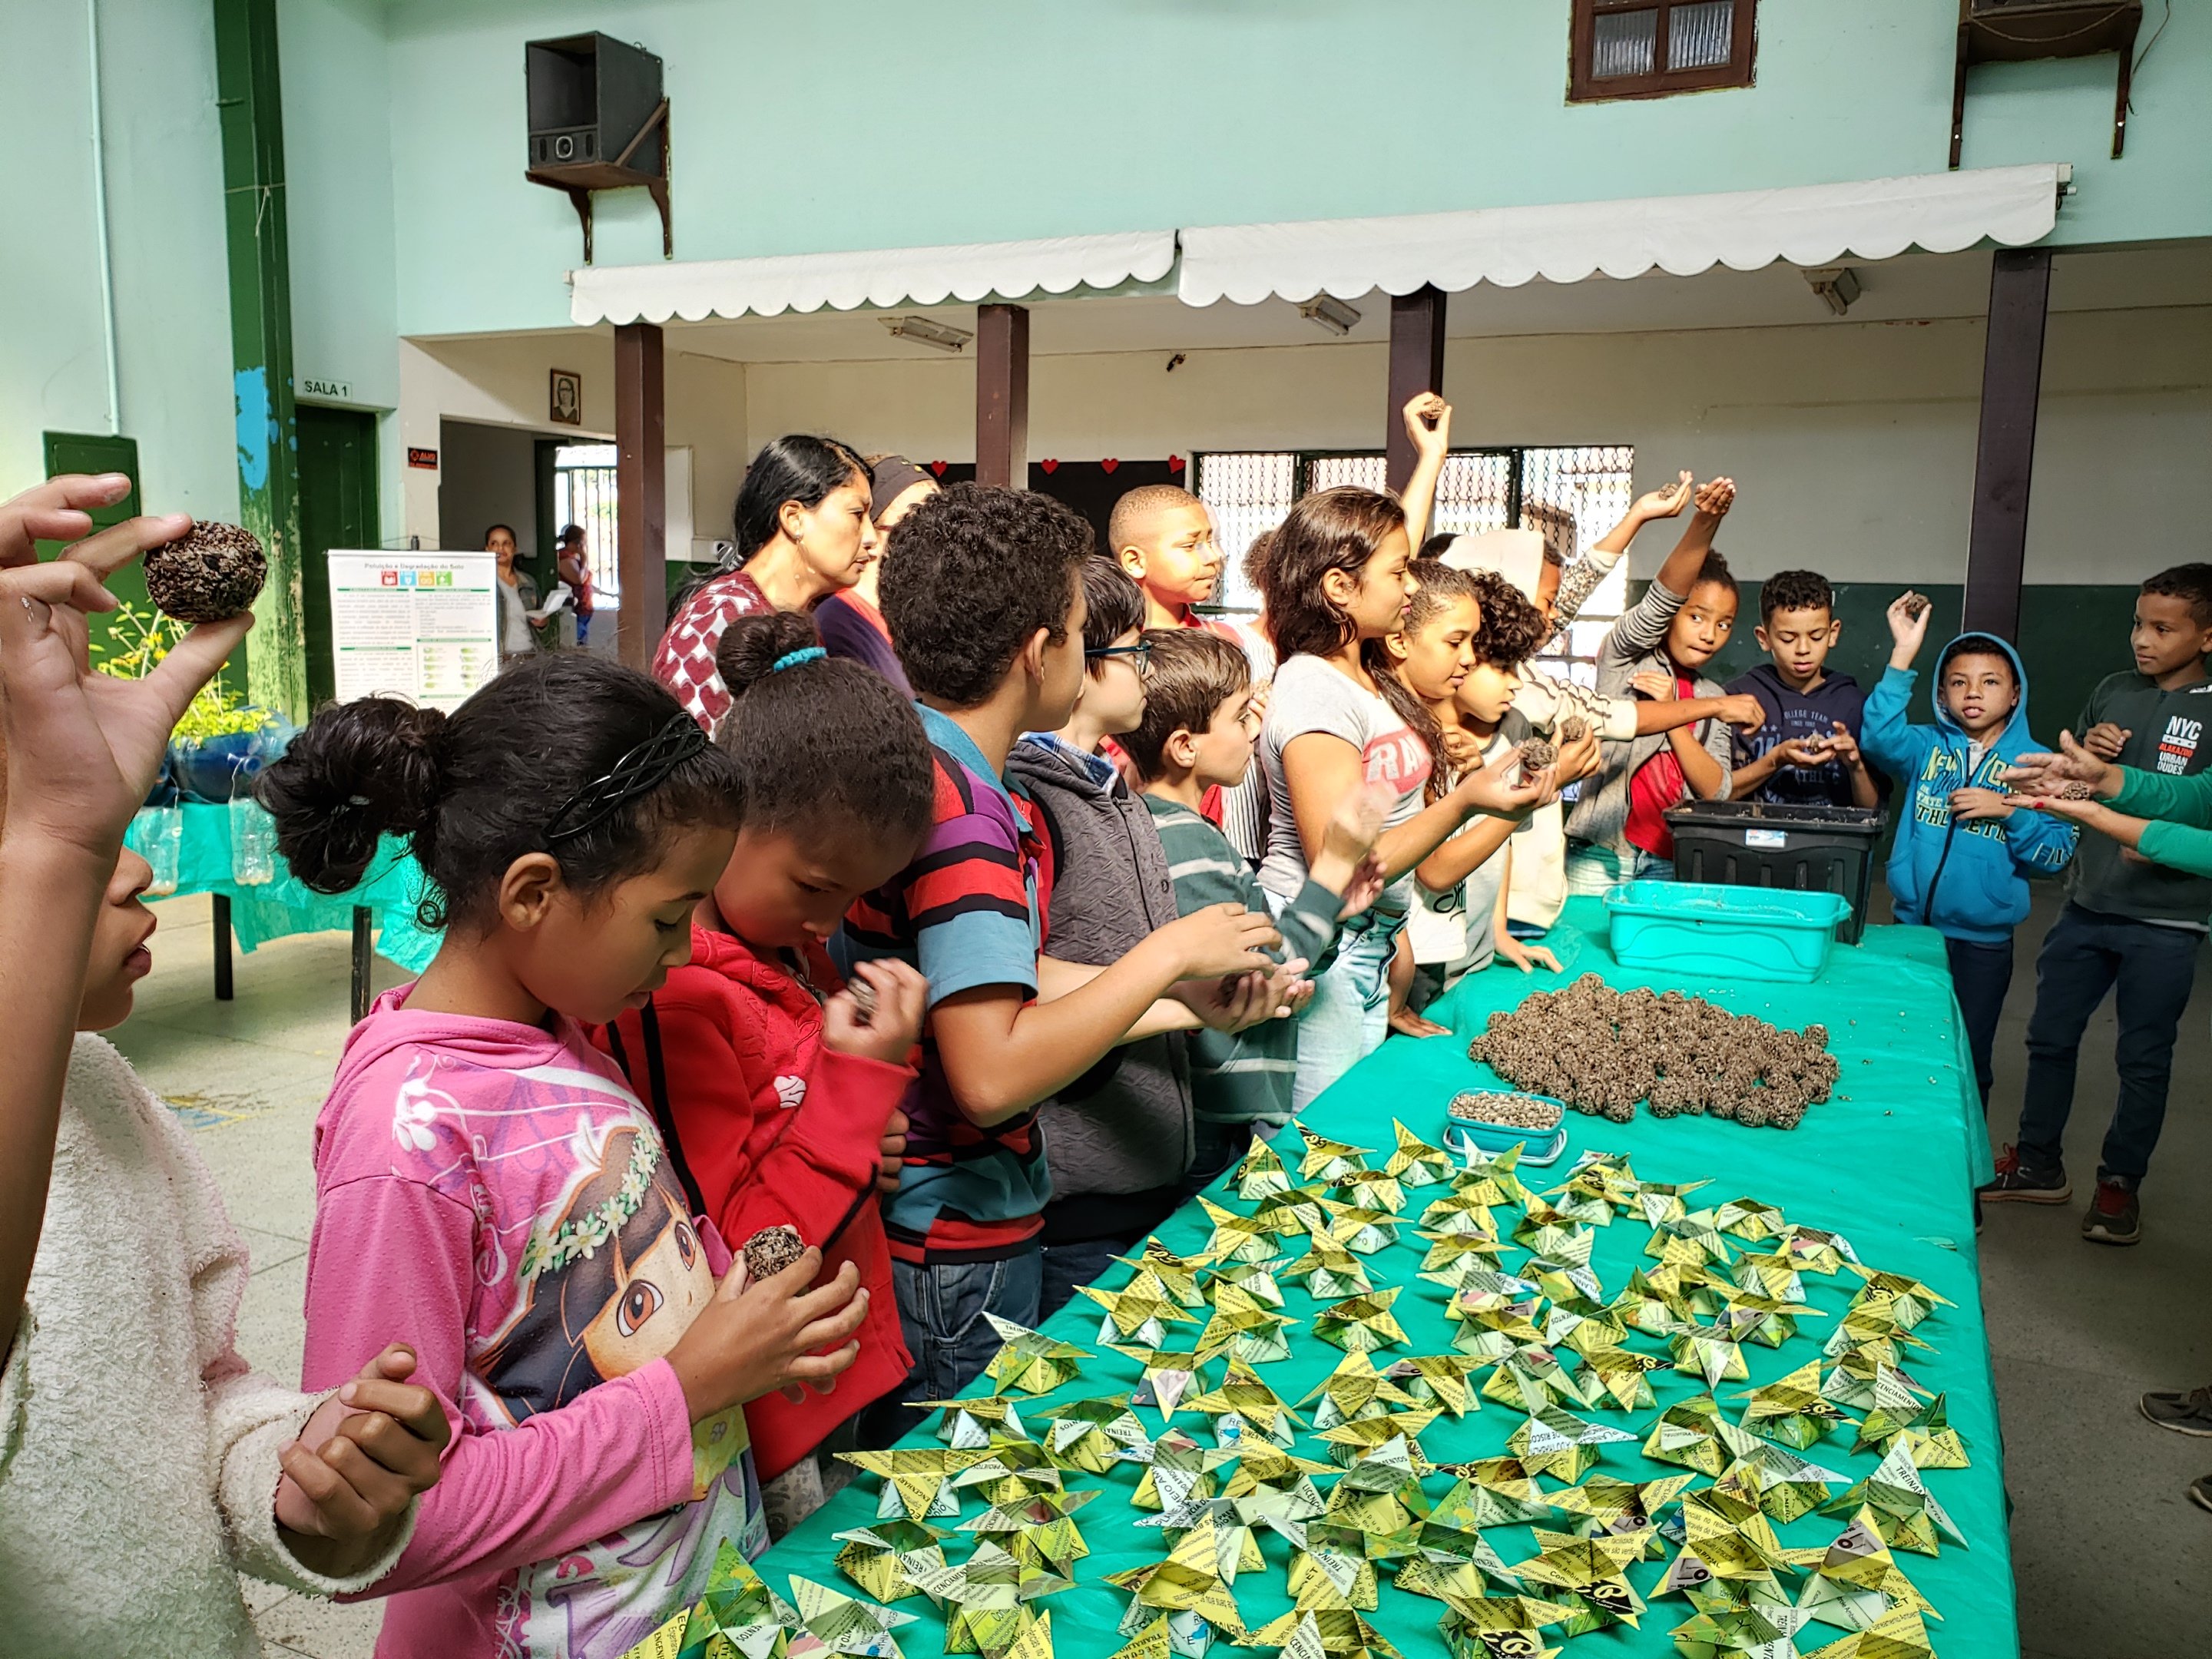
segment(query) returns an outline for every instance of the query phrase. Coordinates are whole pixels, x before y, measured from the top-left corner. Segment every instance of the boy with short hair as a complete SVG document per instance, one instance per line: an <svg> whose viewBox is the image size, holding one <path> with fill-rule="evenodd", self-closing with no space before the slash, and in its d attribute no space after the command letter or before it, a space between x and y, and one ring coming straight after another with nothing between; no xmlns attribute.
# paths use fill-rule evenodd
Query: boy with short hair
<svg viewBox="0 0 2212 1659"><path fill-rule="evenodd" d="M1905 788L1887 873L1898 922L1933 927L1942 933L1984 1110L1990 1081L1990 1050L2013 969L2013 932L2029 910L2028 874L2055 875L2074 854L2075 830L2013 803L2001 781L2012 758L2035 747L2028 729L2025 673L2012 647L1990 635L1967 633L1953 639L1938 659L1931 725L1909 724L1906 711L1916 678L1912 665L1924 638L1929 614L1925 599L1907 592L1889 606L1887 617L1894 643L1889 665L1865 702L1863 740L1867 755Z"/></svg>
<svg viewBox="0 0 2212 1659"><path fill-rule="evenodd" d="M1814 571L1792 570L1776 573L1760 586L1760 621L1754 635L1771 661L1755 665L1728 685L1727 691L1755 696L1767 716L1763 726L1736 736L1730 798L1787 805L1877 806L1881 791L1859 750L1865 695L1852 675L1825 669L1826 659L1839 638L1843 623L1833 616L1833 591L1827 579Z"/></svg>
<svg viewBox="0 0 2212 1659"><path fill-rule="evenodd" d="M2089 1017L2117 986L2118 1094L2081 1231L2087 1241L2126 1246L2140 1239L2139 1186L2163 1124L2179 1020L2187 1003L2212 902L2212 881L2154 863L2100 835L2086 842L2067 877L2067 902L2046 937L2038 961L2038 996L2027 1031L2028 1067L2016 1147L2008 1147L1984 1194L1989 1200L2059 1204L2070 1195L2061 1144L2073 1102L2079 1046ZM2212 702L2203 658L2212 650L2212 564L2175 566L2143 582L2136 605L2130 641L2136 667L2100 682L2072 729L2075 738L2104 760L2170 777L2198 775L2212 758L2205 737Z"/></svg>
<svg viewBox="0 0 2212 1659"><path fill-rule="evenodd" d="M1196 608L1214 597L1223 562L1210 511L1199 497L1176 485L1141 485L1117 499L1109 519L1109 540L1114 558L1143 593L1145 628L1186 627L1210 631L1238 645L1250 663L1262 714L1276 659L1263 629L1239 627L1223 618L1202 617ZM1245 777L1207 790L1200 811L1210 822L1221 825L1241 854L1255 863L1265 854L1268 796L1257 768Z"/></svg>
<svg viewBox="0 0 2212 1659"><path fill-rule="evenodd" d="M922 503L896 526L881 582L882 611L915 691L936 766L936 822L911 866L851 910L836 943L839 966L891 954L913 963L929 981L929 1012L900 1188L884 1206L902 1328L916 1364L908 1398L948 1398L979 1372L1000 1343L982 1312L1033 1326L1042 1288L1042 1211L1052 1191L1035 1108L1102 1059L1168 989L1183 980L1273 970L1265 950L1280 938L1266 915L1221 905L1159 929L1068 995L1038 1002L1041 915L1050 898L1032 807L1006 778L1006 758L1021 732L1065 726L1083 679L1085 598L1079 574L1093 543L1088 524L1064 506L1031 492L960 484Z"/></svg>
<svg viewBox="0 0 2212 1659"><path fill-rule="evenodd" d="M1160 628L1144 635L1152 654L1144 718L1123 739L1123 747L1146 781L1144 796L1165 854L1178 908L1187 915L1229 901L1263 909L1267 899L1251 867L1198 810L1205 789L1249 768L1261 723L1248 661L1231 642L1197 630ZM1291 1117L1297 1030L1295 1019L1278 1018L1233 1033L1207 1028L1190 1038L1195 1154L1183 1188L1186 1194L1203 1188L1244 1152L1254 1133L1270 1138ZM1380 805L1362 790L1340 808L1304 885L1278 915L1285 957L1317 975L1328 965L1340 920L1371 904L1381 885L1366 860L1381 826Z"/></svg>
<svg viewBox="0 0 2212 1659"><path fill-rule="evenodd" d="M1100 747L1136 725L1146 709L1145 595L1118 564L1097 554L1083 561L1085 671L1068 721L1055 732L1027 732L1008 754L1007 775L1039 810L1054 877L1042 909L1048 960L1040 965L1058 978L1065 964L1091 970L1109 965L1178 915L1166 859L1146 807ZM1127 1040L1039 1109L1053 1194L1043 1208L1044 1288L1039 1313L1048 1316L1133 1249L1176 1206L1193 1151L1186 1021ZM1050 979L1041 988L1048 997L1060 988Z"/></svg>

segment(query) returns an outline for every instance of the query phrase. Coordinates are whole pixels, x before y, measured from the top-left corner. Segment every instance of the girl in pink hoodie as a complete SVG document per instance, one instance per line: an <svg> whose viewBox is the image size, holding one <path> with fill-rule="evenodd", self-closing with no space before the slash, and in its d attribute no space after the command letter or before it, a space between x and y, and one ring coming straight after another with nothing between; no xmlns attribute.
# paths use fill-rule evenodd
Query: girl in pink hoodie
<svg viewBox="0 0 2212 1659"><path fill-rule="evenodd" d="M353 886L387 832L406 835L433 884L446 943L420 981L386 994L350 1036L314 1134L318 1205L306 1286L306 1386L343 1381L403 1330L455 1429L439 1484L421 1504L413 1539L379 1589L391 1595L378 1655L617 1657L702 1589L720 1542L765 1547L741 1405L777 1389L823 1389L855 1358L868 1298L851 1266L814 1289L820 1253L750 1286L711 1224L693 1214L652 1116L581 1029L639 1006L690 956L691 914L726 866L738 823L734 769L666 692L644 675L579 653L536 659L504 672L450 716L381 698L325 708L259 785L295 874L322 891Z"/></svg>

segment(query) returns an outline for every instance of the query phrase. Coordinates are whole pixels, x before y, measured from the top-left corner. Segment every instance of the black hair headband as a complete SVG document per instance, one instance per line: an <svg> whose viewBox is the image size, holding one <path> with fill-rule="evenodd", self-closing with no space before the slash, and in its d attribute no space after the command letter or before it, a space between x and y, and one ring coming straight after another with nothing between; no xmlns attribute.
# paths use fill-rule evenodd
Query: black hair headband
<svg viewBox="0 0 2212 1659"><path fill-rule="evenodd" d="M683 764L709 746L706 732L689 714L678 713L653 736L625 752L609 772L582 787L555 812L542 836L548 848L596 828L625 805L659 787Z"/></svg>

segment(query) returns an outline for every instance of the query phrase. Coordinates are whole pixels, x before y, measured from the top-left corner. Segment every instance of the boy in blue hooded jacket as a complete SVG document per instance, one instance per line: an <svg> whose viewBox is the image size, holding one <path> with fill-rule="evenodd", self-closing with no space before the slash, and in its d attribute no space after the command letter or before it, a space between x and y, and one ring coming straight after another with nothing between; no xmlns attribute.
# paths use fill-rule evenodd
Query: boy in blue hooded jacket
<svg viewBox="0 0 2212 1659"><path fill-rule="evenodd" d="M2030 908L2027 874L2056 875L2066 866L2075 850L2077 832L2069 823L2014 805L2000 781L2012 757L2037 747L2028 730L2024 670L2011 645L1990 635L1967 633L1949 642L1939 659L1932 696L1934 724L1908 724L1907 706L1917 677L1911 666L1924 640L1929 609L1924 598L1907 592L1887 613L1894 643L1888 666L1866 702L1861 746L1905 791L1887 874L1899 922L1935 927L1944 937L1955 993L1966 1030L1984 1111L1991 1081L1991 1047L2013 970L2014 930Z"/></svg>

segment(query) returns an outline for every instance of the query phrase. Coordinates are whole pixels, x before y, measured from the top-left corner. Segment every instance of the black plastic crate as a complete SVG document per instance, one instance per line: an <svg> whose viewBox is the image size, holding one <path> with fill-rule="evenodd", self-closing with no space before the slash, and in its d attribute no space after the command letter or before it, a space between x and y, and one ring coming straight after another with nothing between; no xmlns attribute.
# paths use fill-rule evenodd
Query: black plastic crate
<svg viewBox="0 0 2212 1659"><path fill-rule="evenodd" d="M1866 924L1875 852L1887 825L1887 812L1878 808L1779 805L1745 801L1703 801L1673 810L1665 814L1674 839L1674 867L1679 880L1768 888L1835 892L1850 902L1851 915L1837 933L1843 943L1856 945Z"/></svg>

